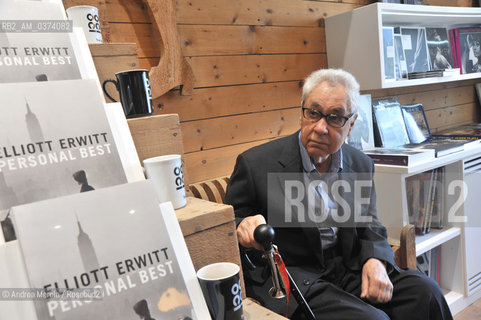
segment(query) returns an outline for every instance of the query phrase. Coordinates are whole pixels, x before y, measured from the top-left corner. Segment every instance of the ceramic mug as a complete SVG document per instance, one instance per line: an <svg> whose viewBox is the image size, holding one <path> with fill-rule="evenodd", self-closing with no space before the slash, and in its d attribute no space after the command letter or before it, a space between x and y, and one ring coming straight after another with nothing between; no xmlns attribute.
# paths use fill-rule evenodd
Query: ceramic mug
<svg viewBox="0 0 481 320"><path fill-rule="evenodd" d="M98 7L83 5L81 6L74 6L67 9L66 11L69 19L73 21L73 26L82 28L87 40L89 44L99 43L103 42L98 11Z"/></svg>

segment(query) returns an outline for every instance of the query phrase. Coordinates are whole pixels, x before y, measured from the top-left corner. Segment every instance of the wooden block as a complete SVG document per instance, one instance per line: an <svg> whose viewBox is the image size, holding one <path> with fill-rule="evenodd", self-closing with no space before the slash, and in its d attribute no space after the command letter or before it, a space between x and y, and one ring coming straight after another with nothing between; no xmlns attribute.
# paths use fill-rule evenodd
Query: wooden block
<svg viewBox="0 0 481 320"><path fill-rule="evenodd" d="M243 302L243 306L244 320L255 320L260 319L279 320L288 319L270 310L265 308L249 298L245 298Z"/></svg>
<svg viewBox="0 0 481 320"><path fill-rule="evenodd" d="M133 118L127 120L138 155L141 162L147 158L170 154L180 154L182 158L184 182L188 186L189 181L184 159L182 136L180 128L179 118L177 114L166 114L164 115L156 115L147 117Z"/></svg>
<svg viewBox="0 0 481 320"><path fill-rule="evenodd" d="M232 262L241 266L240 255L236 233L236 229L234 213L232 206L207 201L192 197L188 197L186 206L175 211L186 242L195 270L197 270L206 265L218 262ZM242 270L241 271L241 279L243 295L245 298Z"/></svg>
<svg viewBox="0 0 481 320"><path fill-rule="evenodd" d="M115 73L126 70L139 69L139 64L137 52L137 45L134 43L127 43L123 44L90 44L89 46L101 85L106 79L116 79ZM108 83L107 88L108 93L119 102L119 94L114 85ZM110 102L106 95L105 97L106 102Z"/></svg>

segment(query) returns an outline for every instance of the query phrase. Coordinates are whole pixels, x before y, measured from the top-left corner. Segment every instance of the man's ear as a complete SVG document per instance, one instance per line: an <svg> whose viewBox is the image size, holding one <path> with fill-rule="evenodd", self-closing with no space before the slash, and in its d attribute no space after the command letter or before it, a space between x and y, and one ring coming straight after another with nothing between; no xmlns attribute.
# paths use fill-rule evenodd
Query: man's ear
<svg viewBox="0 0 481 320"><path fill-rule="evenodd" d="M352 129L356 120L358 116L357 112L350 120L349 129L347 135L347 136L351 136L350 135L352 131Z"/></svg>

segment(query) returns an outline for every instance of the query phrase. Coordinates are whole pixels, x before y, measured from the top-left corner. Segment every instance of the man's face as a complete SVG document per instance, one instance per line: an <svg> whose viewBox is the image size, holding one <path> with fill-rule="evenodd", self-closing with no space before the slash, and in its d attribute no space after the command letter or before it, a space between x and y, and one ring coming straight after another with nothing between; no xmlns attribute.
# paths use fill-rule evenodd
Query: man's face
<svg viewBox="0 0 481 320"><path fill-rule="evenodd" d="M301 115L301 142L307 151L314 163L320 163L329 158L329 156L339 150L346 138L350 133L355 122L356 116L350 118L343 127L339 128L333 127L327 124L325 117L316 122L307 119ZM329 83L324 81L319 84L310 94L304 103L304 107L314 109L326 114L336 114L344 116L349 116L350 112L347 106L347 96L345 87L342 85L331 86Z"/></svg>

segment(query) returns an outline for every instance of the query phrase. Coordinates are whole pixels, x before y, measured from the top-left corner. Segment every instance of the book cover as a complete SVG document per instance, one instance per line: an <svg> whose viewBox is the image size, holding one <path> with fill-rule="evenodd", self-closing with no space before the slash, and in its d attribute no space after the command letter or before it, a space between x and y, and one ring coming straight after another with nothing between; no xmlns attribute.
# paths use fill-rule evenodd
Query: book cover
<svg viewBox="0 0 481 320"><path fill-rule="evenodd" d="M422 223L424 206L421 197L421 183L418 175L408 176L405 180L406 190L406 195L408 211L409 223L415 226L415 230L420 230L419 225Z"/></svg>
<svg viewBox="0 0 481 320"><path fill-rule="evenodd" d="M440 131L433 134L433 138L438 139L453 139L468 140L481 139L481 123L473 123L459 126L452 128Z"/></svg>
<svg viewBox="0 0 481 320"><path fill-rule="evenodd" d="M372 148L374 147L374 133L373 128L372 109L371 94L365 94L360 96L359 106L357 114L358 114L357 118L349 136L347 138L346 142L350 145L360 150Z"/></svg>
<svg viewBox="0 0 481 320"><path fill-rule="evenodd" d="M433 206L430 224L431 228L440 229L444 228L444 214L445 188L444 184L445 178L445 167L439 167L436 174L435 181L435 189L436 189Z"/></svg>
<svg viewBox="0 0 481 320"><path fill-rule="evenodd" d="M426 36L428 48L429 53L431 61L431 70L440 70L451 69L453 66L452 52L451 50L447 28L441 27L426 27Z"/></svg>
<svg viewBox="0 0 481 320"><path fill-rule="evenodd" d="M449 32L449 37L451 49L451 53L453 58L453 67L456 68L460 68L460 64L458 60L457 51L457 43L455 33L455 29L450 29Z"/></svg>
<svg viewBox="0 0 481 320"><path fill-rule="evenodd" d="M435 157L440 157L448 155L457 152L464 151L464 146L469 141L465 140L441 139L436 139L428 142L424 142L419 144L413 144L402 146L408 148L412 148L416 150L433 149L435 153Z"/></svg>
<svg viewBox="0 0 481 320"><path fill-rule="evenodd" d="M425 150L419 150L399 148L374 148L372 149L363 150L363 152L371 158L375 164L395 165L400 166L409 166L428 161L434 159L434 151L429 149Z"/></svg>
<svg viewBox="0 0 481 320"><path fill-rule="evenodd" d="M424 111L423 107L421 103L415 103L417 104L405 105L401 106L402 113L404 118L404 122L409 136L410 143L420 143L431 139L431 134L427 120Z"/></svg>
<svg viewBox="0 0 481 320"><path fill-rule="evenodd" d="M481 72L481 61L477 61L481 58L481 28L476 28L455 28L455 40L457 43L457 56L460 63L461 73L464 74L468 73Z"/></svg>
<svg viewBox="0 0 481 320"><path fill-rule="evenodd" d="M83 292L79 289L91 288L89 292L100 292L102 298L68 299L61 301L55 298L34 301L38 319L80 319L209 319L208 312L172 206L168 203L159 207L151 181L146 180L89 192L42 201L12 208L14 219L30 285L47 293ZM180 241L183 250L178 250Z"/></svg>
<svg viewBox="0 0 481 320"><path fill-rule="evenodd" d="M401 30L403 46L406 58L408 70L408 73L417 72L422 72L430 70L430 66L425 32L425 28L403 27L402 26Z"/></svg>
<svg viewBox="0 0 481 320"><path fill-rule="evenodd" d="M1 1L0 6L0 20L14 21L10 25L16 32L0 32L0 83L27 82L80 79L81 74L71 41L71 32L68 32L67 25L62 23L65 13L60 11L62 7L56 3L52 3L25 1ZM52 25L53 18L57 22L54 29L49 29L49 32L42 32L42 21L46 21L45 28ZM40 28L40 32L32 32L31 30Z"/></svg>
<svg viewBox="0 0 481 320"><path fill-rule="evenodd" d="M395 56L396 74L396 78L397 80L402 79L406 79L408 74L407 69L407 65L402 44L402 36L399 34L394 34L394 40Z"/></svg>
<svg viewBox="0 0 481 320"><path fill-rule="evenodd" d="M391 148L410 143L409 137L405 127L403 116L399 102L397 98L374 100L372 104L374 119L375 136L377 137L376 147Z"/></svg>
<svg viewBox="0 0 481 320"><path fill-rule="evenodd" d="M68 80L64 81L35 82L18 84L1 84L0 89L0 106L2 114L0 121L0 209L4 215L8 209L13 206L70 194L126 183L127 181L105 112L101 95L94 80Z"/></svg>
<svg viewBox="0 0 481 320"><path fill-rule="evenodd" d="M391 79L395 79L395 66L394 43L394 32L393 27L382 27L383 40L384 74L384 78L387 80Z"/></svg>

